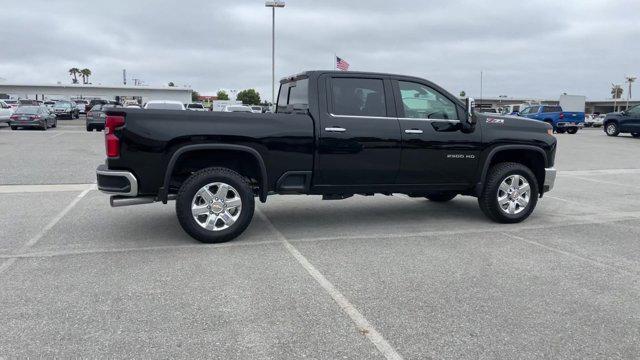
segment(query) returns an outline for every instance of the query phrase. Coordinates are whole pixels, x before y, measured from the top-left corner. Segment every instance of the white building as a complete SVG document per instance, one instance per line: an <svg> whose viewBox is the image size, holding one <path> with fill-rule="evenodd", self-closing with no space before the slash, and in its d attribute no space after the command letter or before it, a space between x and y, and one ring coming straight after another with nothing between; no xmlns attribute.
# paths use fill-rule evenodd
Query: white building
<svg viewBox="0 0 640 360"><path fill-rule="evenodd" d="M191 102L192 88L170 87L159 87L137 86L120 85L116 86L83 84L52 85L32 84L12 84L0 83L0 94L8 94L13 98L46 100L50 99L93 98L121 101L125 99L135 99L145 103L150 100L170 100L179 101L186 104Z"/></svg>

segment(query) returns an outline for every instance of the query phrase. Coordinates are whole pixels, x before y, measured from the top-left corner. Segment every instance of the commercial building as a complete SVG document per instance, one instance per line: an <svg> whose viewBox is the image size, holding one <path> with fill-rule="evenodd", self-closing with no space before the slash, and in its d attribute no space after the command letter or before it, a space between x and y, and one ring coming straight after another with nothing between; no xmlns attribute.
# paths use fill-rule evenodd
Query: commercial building
<svg viewBox="0 0 640 360"><path fill-rule="evenodd" d="M476 107L499 109L508 105L532 104L549 105L559 105L559 99L539 99L523 98L501 97L487 97L489 98L476 99ZM585 106L585 112L589 114L596 113L606 113L624 110L627 108L627 99L586 99ZM640 104L640 100L629 100L629 107L630 107Z"/></svg>
<svg viewBox="0 0 640 360"><path fill-rule="evenodd" d="M6 94L13 98L46 100L53 99L69 99L84 98L89 99L96 98L120 101L127 99L133 99L137 100L141 103L145 103L150 100L170 100L179 101L182 103L191 103L192 88L168 87L131 86L125 85L111 86L107 85L59 84L53 85L31 84L12 84L0 83L0 94Z"/></svg>

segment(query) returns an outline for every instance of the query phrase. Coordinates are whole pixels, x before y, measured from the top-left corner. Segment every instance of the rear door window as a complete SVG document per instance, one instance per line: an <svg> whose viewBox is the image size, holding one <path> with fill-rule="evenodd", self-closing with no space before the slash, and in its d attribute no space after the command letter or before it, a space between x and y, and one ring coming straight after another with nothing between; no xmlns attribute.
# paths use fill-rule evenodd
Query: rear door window
<svg viewBox="0 0 640 360"><path fill-rule="evenodd" d="M332 91L333 114L338 115L364 116L387 117L383 79L345 78L333 78L331 87Z"/></svg>

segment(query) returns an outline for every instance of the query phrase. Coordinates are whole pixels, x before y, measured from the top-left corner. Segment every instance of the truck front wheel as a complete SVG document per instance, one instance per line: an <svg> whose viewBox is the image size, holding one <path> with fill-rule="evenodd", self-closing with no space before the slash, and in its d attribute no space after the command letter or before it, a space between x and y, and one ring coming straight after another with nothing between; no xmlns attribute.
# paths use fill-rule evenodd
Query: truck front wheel
<svg viewBox="0 0 640 360"><path fill-rule="evenodd" d="M232 240L241 234L251 222L254 211L254 195L249 180L232 170L225 168L207 168L192 174L182 185L178 193L176 201L176 211L179 222L182 227L190 236L203 243L217 243Z"/></svg>
<svg viewBox="0 0 640 360"><path fill-rule="evenodd" d="M505 162L493 166L488 172L482 193L478 199L479 205L485 215L494 221L502 223L516 223L525 220L533 211L537 203L538 197L538 186L537 179L529 168L519 163Z"/></svg>
<svg viewBox="0 0 640 360"><path fill-rule="evenodd" d="M578 128L576 127L570 127L572 128L568 128L567 131L568 134L576 134L578 132Z"/></svg>

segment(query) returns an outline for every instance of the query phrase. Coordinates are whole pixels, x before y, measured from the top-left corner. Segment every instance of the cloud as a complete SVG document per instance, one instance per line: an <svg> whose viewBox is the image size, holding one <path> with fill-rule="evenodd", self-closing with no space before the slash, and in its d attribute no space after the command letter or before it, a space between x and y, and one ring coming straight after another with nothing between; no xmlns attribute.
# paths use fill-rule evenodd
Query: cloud
<svg viewBox="0 0 640 360"><path fill-rule="evenodd" d="M563 92L583 94L595 99L608 96L611 82L621 83L625 74L638 74L640 24L637 20L639 1L449 1L336 1L288 0L285 8L276 10L276 78L311 69L331 69L335 53L350 62L353 70L393 72L424 77L436 82L455 94L464 89L470 95L479 96L480 70L484 72L484 94L554 98ZM239 89L254 87L266 98L270 97L271 65L271 12L262 1L136 1L112 0L105 2L58 0L3 3L0 69L0 77L10 82L69 82L67 71L72 66L91 68L93 83L113 84L121 82L121 69L153 86L172 81L179 85L188 84L202 93L213 93L220 88Z"/></svg>

